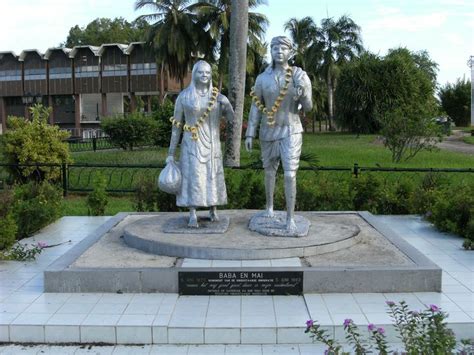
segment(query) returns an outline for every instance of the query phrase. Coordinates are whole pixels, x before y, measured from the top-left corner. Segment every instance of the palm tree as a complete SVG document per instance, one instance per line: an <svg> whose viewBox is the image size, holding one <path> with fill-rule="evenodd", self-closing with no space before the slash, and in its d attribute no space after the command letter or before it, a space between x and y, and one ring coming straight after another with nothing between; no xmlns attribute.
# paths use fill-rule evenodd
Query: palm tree
<svg viewBox="0 0 474 355"><path fill-rule="evenodd" d="M231 0L202 0L189 7L198 14L200 23L208 32L213 40L214 48L214 54L218 59L218 72L219 73L218 86L220 91L222 88L224 75L228 72L230 43ZM256 41L260 41L263 36L268 25L268 20L263 14L252 12L248 12L248 30L249 42ZM249 0L248 8L252 9L262 4L266 4L266 0Z"/></svg>
<svg viewBox="0 0 474 355"><path fill-rule="evenodd" d="M292 40L294 44L295 48L294 64L303 68L303 69L307 69L306 66L307 51L310 46L313 42L316 36L316 25L311 17L304 17L303 19L299 20L293 17L284 24L284 30L289 32Z"/></svg>
<svg viewBox="0 0 474 355"><path fill-rule="evenodd" d="M152 13L139 16L137 20L146 20L152 23L147 33L147 43L154 48L158 62L161 66L161 77L163 81L164 68L167 68L172 77L179 79L182 89L184 85L184 79L188 72L194 59L192 58L200 53L204 53L203 49L209 46L209 36L198 23L197 15L193 12L190 4L193 2L189 0L137 0L135 4L135 9L152 8Z"/></svg>
<svg viewBox="0 0 474 355"><path fill-rule="evenodd" d="M313 63L321 62L320 69L327 86L327 91L329 118L329 126L330 130L334 130L333 124L334 116L334 94L341 65L357 56L363 50L360 32L360 28L353 20L346 16L342 16L336 21L332 18L323 19L321 23L321 27L316 29L316 36L309 53Z"/></svg>

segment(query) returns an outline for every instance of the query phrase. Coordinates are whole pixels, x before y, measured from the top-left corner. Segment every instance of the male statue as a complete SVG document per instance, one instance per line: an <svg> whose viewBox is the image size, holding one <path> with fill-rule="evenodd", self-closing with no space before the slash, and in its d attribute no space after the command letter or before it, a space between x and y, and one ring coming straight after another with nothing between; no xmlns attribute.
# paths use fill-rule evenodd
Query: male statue
<svg viewBox="0 0 474 355"><path fill-rule="evenodd" d="M266 70L257 77L255 85L251 92L253 103L251 107L246 135L245 144L247 151L251 151L258 124L260 123L259 135L263 165L265 173L266 207L263 217L275 218L273 199L277 169L281 160L284 172L284 183L287 213L286 222L286 230L293 233L297 228L294 215L296 192L296 175L299 165L302 143L302 135L303 129L298 112L301 107L306 113L312 109L312 92L311 83L305 71L298 67L292 67L287 63L293 52L293 47L289 38L279 35L271 40L271 51L272 63Z"/></svg>

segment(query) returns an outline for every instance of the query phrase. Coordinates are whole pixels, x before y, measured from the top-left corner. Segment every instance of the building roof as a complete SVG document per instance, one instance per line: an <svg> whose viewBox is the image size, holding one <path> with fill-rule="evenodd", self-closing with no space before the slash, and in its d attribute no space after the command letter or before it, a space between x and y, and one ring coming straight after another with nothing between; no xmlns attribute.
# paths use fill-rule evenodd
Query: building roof
<svg viewBox="0 0 474 355"><path fill-rule="evenodd" d="M13 56L13 57L17 59L18 57L18 56L15 52L11 51L4 51L0 52L0 59L2 59L5 55L9 55L9 54Z"/></svg>
<svg viewBox="0 0 474 355"><path fill-rule="evenodd" d="M49 60L49 59L53 52L58 51L63 51L68 57L72 49L63 47L50 47L52 48L48 48L44 55L44 59Z"/></svg>
<svg viewBox="0 0 474 355"><path fill-rule="evenodd" d="M139 45L143 45L146 43L144 42L133 42L131 43L130 43L126 49L126 53L129 54L133 51L134 47Z"/></svg>
<svg viewBox="0 0 474 355"><path fill-rule="evenodd" d="M94 54L94 55L98 56L98 52L100 47L87 45L79 45L81 46L77 46L73 47L73 48L69 54L70 58L74 58L78 51L83 48L87 48L93 52Z"/></svg>
<svg viewBox="0 0 474 355"><path fill-rule="evenodd" d="M37 53L42 59L43 57L43 55L39 50L35 49L26 49L28 50L23 50L20 54L18 58L19 61L24 61L28 53L33 53L31 52Z"/></svg>
<svg viewBox="0 0 474 355"><path fill-rule="evenodd" d="M112 47L118 47L124 54L128 54L125 50L129 47L125 44L115 43L111 43L109 44L102 44L99 49L98 51L98 55L101 56L107 48Z"/></svg>

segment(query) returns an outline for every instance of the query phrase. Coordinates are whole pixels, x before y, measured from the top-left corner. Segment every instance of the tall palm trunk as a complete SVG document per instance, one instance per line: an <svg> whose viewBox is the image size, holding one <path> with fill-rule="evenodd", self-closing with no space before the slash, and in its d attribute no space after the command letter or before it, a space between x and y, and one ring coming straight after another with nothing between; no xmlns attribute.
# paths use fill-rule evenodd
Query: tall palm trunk
<svg viewBox="0 0 474 355"><path fill-rule="evenodd" d="M160 75L159 79L160 89L160 104L161 106L164 102L166 96L165 91L165 76L164 78L165 72L165 64L162 62L160 65Z"/></svg>
<svg viewBox="0 0 474 355"><path fill-rule="evenodd" d="M233 122L228 122L226 133L226 148L224 160L226 166L240 166L240 151L245 87L246 64L248 29L248 0L232 0L231 5L230 40L230 45L229 72L230 76L229 99L234 109L235 114Z"/></svg>
<svg viewBox="0 0 474 355"><path fill-rule="evenodd" d="M334 112L334 93L333 82L330 73L328 69L327 77L328 105L329 115L328 119L329 123L329 130L332 131L334 130L333 124Z"/></svg>

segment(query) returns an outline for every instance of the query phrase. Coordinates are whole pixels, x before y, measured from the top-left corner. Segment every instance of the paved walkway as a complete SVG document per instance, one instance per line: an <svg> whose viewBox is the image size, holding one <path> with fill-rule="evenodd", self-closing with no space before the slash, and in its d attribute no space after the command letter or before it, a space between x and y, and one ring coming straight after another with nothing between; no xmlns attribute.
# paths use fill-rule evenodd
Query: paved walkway
<svg viewBox="0 0 474 355"><path fill-rule="evenodd" d="M465 132L458 130L454 130L450 136L444 137L442 142L437 145L438 147L442 149L474 155L474 144L470 144L466 143L462 140L464 136L470 135L470 133Z"/></svg>
<svg viewBox="0 0 474 355"><path fill-rule="evenodd" d="M323 347L311 343L304 331L305 320L314 318L339 340L344 341L342 323L347 317L364 327L370 322L386 327L389 342L397 342L386 313L385 300L407 301L414 310L429 304L436 304L449 314L448 322L459 338L474 337L474 252L461 249L462 240L458 237L439 233L429 224L416 216L378 216L404 238L443 269L442 293L352 294L306 294L302 296L179 296L175 294L104 294L100 293L78 294L44 293L42 271L57 258L105 221L109 217L64 217L32 238L28 242L44 241L50 244L71 241L60 246L47 249L33 262L0 262L0 342L75 343L109 342L117 344L149 343L154 345L138 347L120 345L103 347L75 346L28 346L8 345L0 346L0 354L75 353L109 354L140 353L178 354L323 354Z"/></svg>

